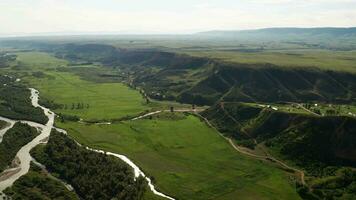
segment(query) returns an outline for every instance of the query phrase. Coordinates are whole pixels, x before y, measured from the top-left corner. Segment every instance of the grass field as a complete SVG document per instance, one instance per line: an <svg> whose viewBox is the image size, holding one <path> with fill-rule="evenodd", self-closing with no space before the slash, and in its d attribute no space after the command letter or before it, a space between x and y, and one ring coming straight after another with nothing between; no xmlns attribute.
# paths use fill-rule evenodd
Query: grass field
<svg viewBox="0 0 356 200"><path fill-rule="evenodd" d="M38 68L45 69L58 67L67 65L69 63L65 60L59 59L47 53L39 52L18 52L16 53L17 57L17 62L21 65L25 67L31 67L30 71L31 70L38 69Z"/></svg>
<svg viewBox="0 0 356 200"><path fill-rule="evenodd" d="M68 130L70 135L81 143L100 149L124 154L131 158L148 174L154 177L157 186L163 191L180 199L264 199L299 199L292 184L288 181L287 174L265 163L247 158L238 153L222 138L213 130L209 128L197 118L192 116L187 116L178 120L162 119L131 121L107 126L103 125L86 125L75 123L62 123L58 125Z"/></svg>
<svg viewBox="0 0 356 200"><path fill-rule="evenodd" d="M26 52L24 53L17 53L18 57L18 62L23 63L19 66L24 66L22 72L32 73L40 71L43 74L41 78L30 75L25 76L23 80L40 91L42 96L55 103L62 105L62 109L56 109L55 112L79 116L85 120L104 120L115 119L130 115L135 115L149 108L145 103L139 92L129 88L121 83L98 83L84 80L72 73L55 70L56 67L66 67L67 61L56 58L46 53L34 52Z"/></svg>
<svg viewBox="0 0 356 200"><path fill-rule="evenodd" d="M86 120L90 120L115 119L123 117L127 115L134 115L139 113L148 108L144 103L144 101L139 93L121 83L95 83L82 80L78 77L70 73L47 72L47 74L55 78L53 79L34 79L30 80L31 84L40 91L42 95L58 104L63 104L65 108L54 110L58 113L64 113L78 116ZM84 105L84 107L77 109L78 103Z"/></svg>

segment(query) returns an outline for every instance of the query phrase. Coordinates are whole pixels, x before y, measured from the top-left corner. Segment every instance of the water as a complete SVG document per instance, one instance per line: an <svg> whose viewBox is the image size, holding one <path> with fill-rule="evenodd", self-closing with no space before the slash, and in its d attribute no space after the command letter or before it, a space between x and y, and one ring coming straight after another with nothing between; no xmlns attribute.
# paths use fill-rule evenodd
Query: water
<svg viewBox="0 0 356 200"><path fill-rule="evenodd" d="M39 129L41 133L36 138L29 143L22 147L19 151L16 156L20 164L14 168L9 169L4 171L10 174L2 181L0 180L0 198L4 198L2 197L1 192L7 188L12 186L14 182L24 175L28 172L30 167L30 163L33 159L30 154L30 151L39 144L43 143L50 135L52 128L54 128L58 131L66 134L68 133L64 130L53 127L55 116L55 114L47 108L44 107L38 104L39 97L39 93L36 89L30 88L31 92L31 102L34 107L40 107L48 118L48 122L44 125L29 121L20 121L20 122L28 124ZM140 176L144 177L147 181L150 189L155 195L163 197L171 200L175 199L158 191L157 191L152 183L151 179L144 174L137 165L136 165L128 158L126 156L110 152L106 152L107 156L108 155L114 156L122 160L134 169L135 178L137 178ZM0 119L6 121L11 124L11 127L7 127L6 130L1 130L0 134L1 138L16 122L18 121L0 117ZM93 151L101 153L106 153L101 150L92 149L87 147L87 149ZM75 142L80 146L82 145L75 141Z"/></svg>
<svg viewBox="0 0 356 200"><path fill-rule="evenodd" d="M17 160L19 161L19 165L14 168L9 169L4 171L7 172L15 171L17 173L12 173L4 180L0 182L0 192L1 192L8 187L12 186L14 182L24 175L29 171L30 165L32 158L30 154L31 149L32 149L39 144L44 140L49 137L54 121L54 113L48 109L43 107L38 104L39 94L37 90L31 88L31 102L34 107L39 107L43 109L45 114L49 119L46 125L44 126L37 123L26 121L19 121L28 124L31 126L36 127L41 129L40 133L37 137L27 144L20 149L16 155Z"/></svg>
<svg viewBox="0 0 356 200"><path fill-rule="evenodd" d="M2 141L3 137L7 131L13 127L15 123L14 121L0 116L0 120L3 121L7 122L8 124L6 127L0 130L0 144Z"/></svg>

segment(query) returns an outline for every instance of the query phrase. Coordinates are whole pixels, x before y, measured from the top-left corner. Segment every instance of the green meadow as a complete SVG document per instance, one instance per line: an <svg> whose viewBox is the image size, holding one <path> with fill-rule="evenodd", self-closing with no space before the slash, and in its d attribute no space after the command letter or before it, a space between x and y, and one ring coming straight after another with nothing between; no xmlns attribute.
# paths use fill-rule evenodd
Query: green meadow
<svg viewBox="0 0 356 200"><path fill-rule="evenodd" d="M106 120L122 118L128 115L135 115L149 108L140 94L136 90L129 88L122 83L98 83L85 80L73 73L57 70L56 67L69 68L65 60L58 59L46 53L34 52L26 52L24 53L18 53L18 60L23 68L18 71L22 72L26 72L31 75L27 75L22 79L40 91L42 97L61 106L61 108L55 109L55 113L62 113L71 115L75 115L85 120ZM32 75L40 71L40 76ZM95 66L87 66L88 69L95 68Z"/></svg>
<svg viewBox="0 0 356 200"><path fill-rule="evenodd" d="M121 83L96 83L83 80L76 76L70 73L66 73L50 72L49 75L53 77L53 79L39 79L31 80L31 84L41 92L41 95L54 102L57 104L61 104L65 106L60 109L54 110L58 113L62 113L79 116L85 120L104 120L115 119L130 115L135 115L149 108L138 92L128 87ZM77 108L78 104L82 104L83 108Z"/></svg>
<svg viewBox="0 0 356 200"><path fill-rule="evenodd" d="M217 133L195 117L190 115L175 114L179 116L164 117L134 121L130 121L109 125L87 125L76 123L59 123L58 125L68 131L69 135L81 143L91 147L123 154L129 157L149 175L154 177L154 181L160 190L179 199L295 199L299 199L292 182L284 172L266 163L248 158L238 153Z"/></svg>
<svg viewBox="0 0 356 200"><path fill-rule="evenodd" d="M39 69L46 69L58 67L67 65L69 63L65 60L56 58L56 57L50 55L50 54L42 52L37 52L31 51L33 52L16 52L17 58L16 62L17 61L20 66L29 67L28 69L30 70Z"/></svg>

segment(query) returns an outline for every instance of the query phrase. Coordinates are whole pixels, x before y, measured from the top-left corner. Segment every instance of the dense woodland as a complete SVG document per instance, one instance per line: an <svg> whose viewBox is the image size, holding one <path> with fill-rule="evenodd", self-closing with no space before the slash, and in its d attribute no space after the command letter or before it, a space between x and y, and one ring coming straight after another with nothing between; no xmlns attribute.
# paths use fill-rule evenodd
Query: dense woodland
<svg viewBox="0 0 356 200"><path fill-rule="evenodd" d="M45 172L40 168L32 163L31 164L30 171L25 175L15 182L13 186L9 188L4 191L6 195L10 197L14 200L51 200L79 200L75 193L70 191L59 181L52 178Z"/></svg>
<svg viewBox="0 0 356 200"><path fill-rule="evenodd" d="M44 114L42 109L33 107L31 103L30 96L31 94L29 89L19 84L16 84L12 78L5 76L0 76L0 112L2 116L13 119L17 119L33 121L44 124L49 120Z"/></svg>
<svg viewBox="0 0 356 200"><path fill-rule="evenodd" d="M12 161L15 157L17 153L21 148L23 146L31 141L39 134L37 130L34 128L26 124L20 123L18 122L4 135L3 140L0 144L0 172L2 172L6 167L10 165Z"/></svg>
<svg viewBox="0 0 356 200"><path fill-rule="evenodd" d="M0 120L0 129L2 129L7 126L7 122L3 121Z"/></svg>
<svg viewBox="0 0 356 200"><path fill-rule="evenodd" d="M356 172L354 169L346 168L328 167L323 169L323 176L319 177L315 177L311 178L308 182L308 186L300 186L302 185L297 186L297 190L300 195L303 199L310 200L322 200L327 199L334 200L352 200L356 199Z"/></svg>
<svg viewBox="0 0 356 200"><path fill-rule="evenodd" d="M133 169L122 161L113 157L87 150L83 147L78 146L74 141L63 134L56 131L52 131L48 144L43 147L38 147L31 153L38 161L46 166L51 173L58 174L60 179L65 180L73 186L76 192L81 198L89 200L104 199L134 200L142 198L145 188L145 182L143 178L134 179Z"/></svg>

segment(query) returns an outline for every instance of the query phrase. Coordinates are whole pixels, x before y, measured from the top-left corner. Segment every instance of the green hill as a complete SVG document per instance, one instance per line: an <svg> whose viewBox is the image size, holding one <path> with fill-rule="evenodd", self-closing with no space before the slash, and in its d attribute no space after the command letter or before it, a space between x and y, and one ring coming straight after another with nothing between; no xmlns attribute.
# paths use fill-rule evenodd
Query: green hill
<svg viewBox="0 0 356 200"><path fill-rule="evenodd" d="M272 147L289 160L293 160L301 166L312 169L315 165L325 166L330 165L336 166L343 165L356 166L356 119L351 117L335 116L320 117L308 114L291 113L273 110L273 109L257 107L241 103L224 103L223 105L218 104L203 112L203 115L209 119L223 133L239 140L244 140L254 138L260 143L265 142L267 146Z"/></svg>

